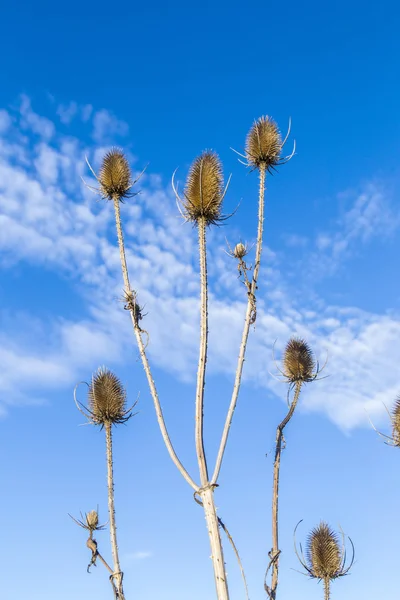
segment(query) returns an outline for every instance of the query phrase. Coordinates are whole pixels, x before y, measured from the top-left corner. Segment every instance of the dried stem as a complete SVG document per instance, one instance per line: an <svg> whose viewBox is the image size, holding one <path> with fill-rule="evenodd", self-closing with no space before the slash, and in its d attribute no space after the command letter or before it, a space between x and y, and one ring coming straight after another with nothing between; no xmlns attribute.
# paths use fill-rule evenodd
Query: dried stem
<svg viewBox="0 0 400 600"><path fill-rule="evenodd" d="M259 170L259 195L258 226L255 261L250 290L248 292L248 301L243 331L237 366L233 391L226 419L219 449L214 472L211 481L212 484L216 484L218 479L234 413L238 399L245 356L250 327L255 318L255 293L257 289L257 284L260 266L262 250L264 217L265 195L265 181L266 169L265 165L260 165Z"/></svg>
<svg viewBox="0 0 400 600"><path fill-rule="evenodd" d="M135 335L136 337L142 362L152 397L160 430L165 444L172 460L184 478L194 490L198 490L199 488L190 476L180 461L174 449L167 430L156 387L152 375L141 334L142 332L140 328L135 314L135 310L131 308L130 312ZM120 208L118 199L114 199L114 204L116 223L121 265L125 289L125 293L130 296L132 292L130 285L124 243L122 227L120 215Z"/></svg>
<svg viewBox="0 0 400 600"><path fill-rule="evenodd" d="M107 465L108 500L108 504L110 527L110 536L114 567L113 578L114 579L118 594L118 600L125 600L122 583L123 575L120 565L119 559L116 529L115 509L114 500L113 462L112 447L112 423L109 421L105 423L106 443Z"/></svg>
<svg viewBox="0 0 400 600"><path fill-rule="evenodd" d="M211 558L213 563L216 591L218 600L229 600L229 595L222 544L219 528L219 522L215 507L213 487L209 486L199 491L200 496L202 500L205 516L210 541L211 551Z"/></svg>
<svg viewBox="0 0 400 600"><path fill-rule="evenodd" d="M208 484L208 476L207 465L204 448L203 424L204 414L204 395L206 364L207 360L208 328L208 293L207 270L206 239L206 223L204 217L198 219L199 248L200 268L200 342L199 359L197 377L196 400L195 431L195 438L196 452L199 466L201 485L204 486Z"/></svg>
<svg viewBox="0 0 400 600"><path fill-rule="evenodd" d="M279 559L280 552L279 548L278 523L278 507L279 485L280 468L283 433L284 429L292 417L298 401L302 385L302 381L297 381L295 385L295 391L293 401L291 402L289 410L282 422L278 425L276 435L276 445L274 465L273 480L272 511L272 549L269 554L271 560L267 572L271 566L272 570L272 576L271 587L266 586L267 592L271 600L275 600L278 583Z"/></svg>
<svg viewBox="0 0 400 600"><path fill-rule="evenodd" d="M324 600L330 600L330 580L329 578L325 578L324 581Z"/></svg>
<svg viewBox="0 0 400 600"><path fill-rule="evenodd" d="M208 292L207 269L206 240L206 221L204 217L200 217L197 221L199 240L200 278L200 344L196 394L195 437L196 452L198 461L201 483L203 489L200 493L202 499L210 542L216 589L218 600L228 600L229 596L222 544L219 529L219 525L214 498L214 487L209 485L207 466L204 448L203 429L203 416L205 377L207 357L208 329Z"/></svg>

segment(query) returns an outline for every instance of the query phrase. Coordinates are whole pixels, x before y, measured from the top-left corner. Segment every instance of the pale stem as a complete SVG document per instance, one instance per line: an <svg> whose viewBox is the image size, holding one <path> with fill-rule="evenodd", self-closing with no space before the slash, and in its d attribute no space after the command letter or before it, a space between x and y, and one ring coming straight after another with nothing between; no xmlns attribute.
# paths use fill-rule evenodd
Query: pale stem
<svg viewBox="0 0 400 600"><path fill-rule="evenodd" d="M324 600L330 600L330 579L328 578L327 577L324 581Z"/></svg>
<svg viewBox="0 0 400 600"><path fill-rule="evenodd" d="M117 541L114 496L113 466L112 443L112 423L108 421L104 424L106 436L107 473L108 493L108 504L110 528L110 536L114 570L113 575L116 581L116 585L118 592L118 596L119 600L124 600L124 596L122 583L123 575L120 566Z"/></svg>
<svg viewBox="0 0 400 600"><path fill-rule="evenodd" d="M172 460L184 478L194 490L198 491L198 486L190 476L180 461L174 449L167 430L157 391L145 350L145 346L142 339L140 327L139 327L133 311L131 310L131 317L135 335L136 337L143 366L147 379L154 405L158 422L164 442ZM119 200L114 198L114 204L116 223L121 265L124 283L125 292L130 295L132 291L130 285L124 243L120 212Z"/></svg>
<svg viewBox="0 0 400 600"><path fill-rule="evenodd" d="M259 172L259 193L258 226L255 261L251 286L248 295L248 301L238 360L233 391L230 404L227 415L217 457L214 473L211 480L212 485L217 483L233 417L237 402L239 393L244 362L247 344L253 311L255 294L257 287L262 251L265 197L265 180L266 170L265 165L260 165Z"/></svg>
<svg viewBox="0 0 400 600"><path fill-rule="evenodd" d="M278 425L276 435L276 444L274 464L273 481L272 510L272 549L270 554L272 570L272 579L270 591L270 596L271 600L275 600L278 583L279 558L280 552L279 547L278 514L279 481L283 431L292 417L298 401L301 389L302 381L296 382L294 397L288 412L282 422Z"/></svg>
<svg viewBox="0 0 400 600"><path fill-rule="evenodd" d="M218 600L229 600L229 595L222 544L220 535L218 519L215 506L213 489L209 486L200 492L202 500L210 543L211 549L211 558L213 563L216 591Z"/></svg>
<svg viewBox="0 0 400 600"><path fill-rule="evenodd" d="M208 293L207 270L206 241L206 224L204 218L199 218L198 223L199 248L200 270L200 343L197 379L195 419L195 438L196 452L199 466L201 485L205 486L208 482L207 464L205 455L203 433L204 407L204 395L206 364L207 360L208 328Z"/></svg>

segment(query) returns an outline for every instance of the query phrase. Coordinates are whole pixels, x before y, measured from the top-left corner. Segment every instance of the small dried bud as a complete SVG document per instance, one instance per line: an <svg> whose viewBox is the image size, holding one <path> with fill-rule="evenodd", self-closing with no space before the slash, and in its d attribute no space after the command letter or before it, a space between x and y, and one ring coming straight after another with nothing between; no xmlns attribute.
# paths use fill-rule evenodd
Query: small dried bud
<svg viewBox="0 0 400 600"><path fill-rule="evenodd" d="M306 342L299 338L291 338L287 344L285 349L283 361L283 367L282 371L287 380L293 383L298 382L308 382L314 380L316 376L315 366L315 362L312 351Z"/></svg>
<svg viewBox="0 0 400 600"><path fill-rule="evenodd" d="M98 514L96 510L93 510L86 514L86 522L88 529L93 531L97 529L99 523Z"/></svg>
<svg viewBox="0 0 400 600"><path fill-rule="evenodd" d="M126 413L126 392L116 375L104 368L100 368L97 373L93 376L91 385L89 387L88 398L89 406L93 420L96 424L103 425L108 422L113 424L124 422Z"/></svg>
<svg viewBox="0 0 400 600"><path fill-rule="evenodd" d="M335 579L343 574L343 570L342 566L343 558L342 553L337 534L328 527L327 523L321 522L319 526L312 530L308 538L307 551L307 557L310 568L314 577L321 579Z"/></svg>
<svg viewBox="0 0 400 600"><path fill-rule="evenodd" d="M275 122L267 116L263 116L254 122L247 136L245 152L248 163L253 167L258 168L263 165L267 170L279 164L282 147L282 140L277 126Z"/></svg>
<svg viewBox="0 0 400 600"><path fill-rule="evenodd" d="M392 411L392 436L394 445L400 447L400 396L396 399L394 407Z"/></svg>
<svg viewBox="0 0 400 600"><path fill-rule="evenodd" d="M242 243L237 243L233 251L233 254L235 258L239 259L239 260L244 258L245 257L247 253L247 249L245 245Z"/></svg>
<svg viewBox="0 0 400 600"><path fill-rule="evenodd" d="M105 155L99 172L98 179L100 186L100 191L103 197L112 200L121 200L128 195L132 185L132 179L131 172L128 161L122 151L114 148Z"/></svg>
<svg viewBox="0 0 400 600"><path fill-rule="evenodd" d="M213 224L217 222L221 219L221 209L224 192L222 165L217 153L206 151L195 159L190 168L184 193L183 207L186 219L196 222L203 217L207 225Z"/></svg>

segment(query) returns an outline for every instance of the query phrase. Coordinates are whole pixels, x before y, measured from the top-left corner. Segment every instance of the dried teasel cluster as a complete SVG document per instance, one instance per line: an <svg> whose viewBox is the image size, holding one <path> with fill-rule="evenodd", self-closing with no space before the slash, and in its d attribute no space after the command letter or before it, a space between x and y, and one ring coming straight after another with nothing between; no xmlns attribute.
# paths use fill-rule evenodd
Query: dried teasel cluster
<svg viewBox="0 0 400 600"><path fill-rule="evenodd" d="M225 219L222 213L222 204L226 191L227 187L224 188L224 184L222 164L219 157L215 152L209 151L205 151L195 159L190 167L182 199L180 197L173 183L175 194L182 207L182 214L186 220L196 223L203 219L206 225L210 225L215 224Z"/></svg>
<svg viewBox="0 0 400 600"><path fill-rule="evenodd" d="M103 427L106 425L114 425L126 422L132 415L132 409L136 403L128 409L126 407L126 393L125 389L117 376L105 367L100 367L92 377L91 383L88 386L88 406L86 407L76 399L76 391L78 386L76 386L74 396L77 407L82 414L87 418L90 423Z"/></svg>
<svg viewBox="0 0 400 600"><path fill-rule="evenodd" d="M276 123L269 116L263 116L255 121L247 136L245 150L245 155L249 165L255 168L259 168L262 165L269 170L280 164L282 145L282 139Z"/></svg>
<svg viewBox="0 0 400 600"><path fill-rule="evenodd" d="M295 383L308 382L313 381L318 376L318 368L315 361L313 352L306 341L300 338L292 337L287 344L284 353L281 373L287 381L293 384Z"/></svg>
<svg viewBox="0 0 400 600"><path fill-rule="evenodd" d="M392 441L393 439L392 445L397 446L395 447L400 447L400 396L396 398L393 409L391 414L392 428Z"/></svg>
<svg viewBox="0 0 400 600"><path fill-rule="evenodd" d="M340 542L338 534L330 528L327 523L321 521L319 525L312 530L307 538L306 557L303 556L301 545L299 554L295 540L295 550L297 557L309 576L323 581L329 587L329 582L346 575L349 571L354 561L354 546L351 539L349 538L352 548L353 554L349 565L346 568L346 554L344 540L344 533L342 545ZM298 524L295 531L297 530Z"/></svg>
<svg viewBox="0 0 400 600"><path fill-rule="evenodd" d="M102 366L93 377L88 392L88 403L93 422L99 425L103 425L108 422L114 424L123 423L130 417L129 412L126 408L126 393L125 389L116 375Z"/></svg>

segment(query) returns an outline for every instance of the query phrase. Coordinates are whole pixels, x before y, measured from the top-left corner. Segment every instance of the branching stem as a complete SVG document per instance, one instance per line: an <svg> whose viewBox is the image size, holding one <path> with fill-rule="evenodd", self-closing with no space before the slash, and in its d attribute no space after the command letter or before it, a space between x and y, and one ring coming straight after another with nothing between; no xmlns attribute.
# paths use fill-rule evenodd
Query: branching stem
<svg viewBox="0 0 400 600"><path fill-rule="evenodd" d="M255 295L259 273L262 250L265 200L265 180L266 170L265 165L260 165L259 172L259 197L258 220L258 226L255 261L252 279L250 289L248 292L248 301L237 366L233 391L226 419L213 475L211 481L212 484L216 484L218 479L233 417L237 402L239 393L246 350L250 327L255 318Z"/></svg>
<svg viewBox="0 0 400 600"><path fill-rule="evenodd" d="M142 340L141 331L134 310L130 310L132 323L144 369L147 379L156 412L157 419L163 439L172 460L184 478L196 492L199 488L180 461L174 449L167 430L157 391L145 350L145 345ZM124 243L120 212L119 200L114 198L114 204L116 224L120 255L120 259L124 283L125 293L131 296L132 292L130 285Z"/></svg>

